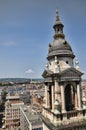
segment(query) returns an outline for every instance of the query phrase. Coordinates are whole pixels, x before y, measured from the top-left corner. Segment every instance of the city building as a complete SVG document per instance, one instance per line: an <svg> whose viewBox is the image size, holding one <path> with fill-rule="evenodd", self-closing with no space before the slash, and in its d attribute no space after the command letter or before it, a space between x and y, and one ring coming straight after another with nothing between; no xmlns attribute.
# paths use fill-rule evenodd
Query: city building
<svg viewBox="0 0 86 130"><path fill-rule="evenodd" d="M82 100L83 108L85 108L86 110L86 80L82 80L81 84L82 94Z"/></svg>
<svg viewBox="0 0 86 130"><path fill-rule="evenodd" d="M43 101L44 95L41 95L41 93L39 94L35 94L35 92L32 96L32 102L31 102L34 110L34 108L35 108L37 112L41 113L42 111Z"/></svg>
<svg viewBox="0 0 86 130"><path fill-rule="evenodd" d="M20 122L20 106L24 105L24 104L21 100L20 102L19 95L18 94L12 95L8 94L6 98L7 100L5 104L5 125L4 123L5 128L7 128L9 130L9 129L12 130L14 129L19 130Z"/></svg>
<svg viewBox="0 0 86 130"><path fill-rule="evenodd" d="M82 97L86 98L86 80L82 80L81 85L82 93Z"/></svg>
<svg viewBox="0 0 86 130"><path fill-rule="evenodd" d="M26 91L24 91L19 94L20 100L24 102L24 104L30 104L31 103L30 92L29 93L26 89Z"/></svg>
<svg viewBox="0 0 86 130"><path fill-rule="evenodd" d="M0 89L0 106L2 103L2 89Z"/></svg>
<svg viewBox="0 0 86 130"><path fill-rule="evenodd" d="M20 109L20 130L42 130L42 123L41 119L39 115L34 113L32 110L32 108L25 106L21 106Z"/></svg>
<svg viewBox="0 0 86 130"><path fill-rule="evenodd" d="M80 69L78 62L78 61L77 57L75 61L75 67L73 61L75 57L75 56L70 45L65 38L65 36L63 32L63 28L64 26L60 20L58 12L58 10L56 10L56 19L55 23L53 27L55 32L53 41L49 46L48 54L47 59L48 63L46 64L46 68L43 73L45 88L45 95L43 109L42 117L43 125L43 130L81 130L86 129L86 121L85 123L86 117L86 109L84 105L83 107L82 100L81 81L81 77L83 74L83 73Z"/></svg>

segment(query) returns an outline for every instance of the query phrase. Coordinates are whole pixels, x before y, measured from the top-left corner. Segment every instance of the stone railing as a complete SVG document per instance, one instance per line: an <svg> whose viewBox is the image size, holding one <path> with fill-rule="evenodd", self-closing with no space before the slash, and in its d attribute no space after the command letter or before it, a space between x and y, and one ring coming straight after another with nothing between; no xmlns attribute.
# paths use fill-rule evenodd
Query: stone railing
<svg viewBox="0 0 86 130"><path fill-rule="evenodd" d="M54 117L58 119L56 120L59 121L64 120L64 116L66 120L67 119L73 119L75 116L75 118L79 117L83 117L86 116L86 109L82 110L78 110L68 111L64 113L55 114L48 108L42 108L44 109L44 113L47 113L42 115L47 115L45 116L51 120L55 119L54 118ZM50 118L53 117L52 119Z"/></svg>
<svg viewBox="0 0 86 130"><path fill-rule="evenodd" d="M73 117L77 117L78 113L77 111L71 111L67 112L67 119L69 119Z"/></svg>
<svg viewBox="0 0 86 130"><path fill-rule="evenodd" d="M53 124L49 122L49 120L45 118L42 116L41 116L43 123L46 124L47 127L51 130L86 130L86 121L82 121L78 122L80 121L76 122L72 122L68 124L62 124L58 126L54 126Z"/></svg>

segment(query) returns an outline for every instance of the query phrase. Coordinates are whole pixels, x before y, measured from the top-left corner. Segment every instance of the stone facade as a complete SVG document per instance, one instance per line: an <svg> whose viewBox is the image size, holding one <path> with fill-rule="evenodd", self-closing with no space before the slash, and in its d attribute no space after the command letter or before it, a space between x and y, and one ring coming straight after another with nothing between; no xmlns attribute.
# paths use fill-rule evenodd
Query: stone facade
<svg viewBox="0 0 86 130"><path fill-rule="evenodd" d="M7 130L13 130L14 129L19 130L20 122L20 106L24 105L24 102L20 101L19 96L18 94L14 95L12 95L8 94L6 98L7 100L5 104L5 125L3 126L5 126Z"/></svg>
<svg viewBox="0 0 86 130"><path fill-rule="evenodd" d="M53 27L55 31L53 43L49 44L49 49L47 58L48 64L47 62L46 68L43 73L45 88L45 94L42 117L44 123L43 126L43 130L64 130L67 126L68 128L68 130L72 130L72 127L68 124L76 124L73 126L77 126L75 125L78 124L78 126L73 129L78 129L78 127L82 127L83 129L85 128L84 121L85 119L86 121L86 109L83 108L82 103L81 81L81 77L83 74L80 70L78 63L78 59L76 59L75 64L75 68L74 65L73 60L75 56L73 52L71 47L67 41L66 42L65 36L63 32L63 28L64 26L61 22L58 13L58 9L56 12L56 19L55 23ZM80 126L79 122L77 124L77 119L78 120L84 125ZM63 127L60 126L62 125Z"/></svg>

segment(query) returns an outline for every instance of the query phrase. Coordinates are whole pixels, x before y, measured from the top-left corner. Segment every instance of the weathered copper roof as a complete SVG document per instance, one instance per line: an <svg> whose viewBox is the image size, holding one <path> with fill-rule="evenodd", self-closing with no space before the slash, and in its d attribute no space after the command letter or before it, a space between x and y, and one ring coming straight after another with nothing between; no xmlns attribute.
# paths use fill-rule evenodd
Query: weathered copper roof
<svg viewBox="0 0 86 130"><path fill-rule="evenodd" d="M59 39L54 39L54 41L52 42L50 47L49 48L48 57L47 58L49 59L54 56L60 56L64 55L65 57L65 55L68 56L75 58L73 57L75 57L72 50L70 45L69 44L66 40L62 38L57 38Z"/></svg>

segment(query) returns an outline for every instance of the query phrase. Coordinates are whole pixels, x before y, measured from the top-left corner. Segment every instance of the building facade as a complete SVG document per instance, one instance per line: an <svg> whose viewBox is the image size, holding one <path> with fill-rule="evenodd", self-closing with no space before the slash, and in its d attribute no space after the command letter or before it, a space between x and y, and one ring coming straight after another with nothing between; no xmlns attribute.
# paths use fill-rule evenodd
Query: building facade
<svg viewBox="0 0 86 130"><path fill-rule="evenodd" d="M20 126L20 106L24 105L25 104L21 101L20 100L18 95L12 95L8 94L6 98L7 100L5 104L5 125L4 125L6 129L7 127L7 130L11 130L16 129L14 130L19 130Z"/></svg>
<svg viewBox="0 0 86 130"><path fill-rule="evenodd" d="M42 117L43 123L43 130L73 130L77 129L78 130L80 127L80 130L86 129L85 121L86 119L86 111L85 107L83 108L82 100L81 85L81 77L83 74L79 67L78 63L78 59L76 58L74 67L74 61L75 56L70 45L65 38L65 36L63 32L63 28L64 26L60 20L58 12L58 10L56 10L56 19L55 23L53 27L55 32L53 41L49 46L48 54L47 58L48 64L47 62L46 68L43 73L45 88L45 95L43 109ZM80 125L79 121L83 123Z"/></svg>
<svg viewBox="0 0 86 130"><path fill-rule="evenodd" d="M2 103L2 89L0 89L0 106Z"/></svg>

